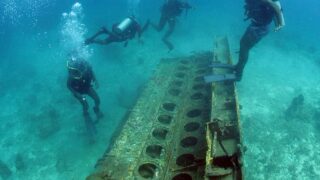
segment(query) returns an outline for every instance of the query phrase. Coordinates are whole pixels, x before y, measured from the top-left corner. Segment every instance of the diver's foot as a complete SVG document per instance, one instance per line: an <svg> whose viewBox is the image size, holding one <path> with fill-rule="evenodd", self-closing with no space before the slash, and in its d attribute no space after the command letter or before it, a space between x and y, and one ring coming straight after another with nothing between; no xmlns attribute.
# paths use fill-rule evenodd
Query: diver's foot
<svg viewBox="0 0 320 180"><path fill-rule="evenodd" d="M94 121L94 124L97 124L101 118L102 119L104 116L104 115L100 110L99 108L95 107L93 109L96 115L96 121Z"/></svg>
<svg viewBox="0 0 320 180"><path fill-rule="evenodd" d="M240 82L241 81L242 77L238 76L236 76L235 81Z"/></svg>
<svg viewBox="0 0 320 180"><path fill-rule="evenodd" d="M88 45L93 43L93 39L91 38L87 38L89 39L86 39L84 43L86 44L84 45Z"/></svg>
<svg viewBox="0 0 320 180"><path fill-rule="evenodd" d="M169 50L170 53L173 49L174 51L174 47L170 47Z"/></svg>
<svg viewBox="0 0 320 180"><path fill-rule="evenodd" d="M168 48L170 50L167 52L171 52L174 48L175 47L171 44L173 43L171 43L167 40L163 38L162 40Z"/></svg>
<svg viewBox="0 0 320 180"><path fill-rule="evenodd" d="M167 45L168 49L168 53L170 53L174 48L175 47L171 44L169 44Z"/></svg>
<svg viewBox="0 0 320 180"><path fill-rule="evenodd" d="M242 73L240 73L236 71L235 74L236 76L235 81L239 82L240 80L241 82L242 77Z"/></svg>
<svg viewBox="0 0 320 180"><path fill-rule="evenodd" d="M94 138L97 133L97 131L94 123L92 119L89 114L90 113L84 113L84 117L85 123L87 130L88 133L90 138Z"/></svg>
<svg viewBox="0 0 320 180"><path fill-rule="evenodd" d="M99 114L96 114L96 120L92 123L96 124L100 122L100 118L101 120L104 116L103 113L100 112Z"/></svg>

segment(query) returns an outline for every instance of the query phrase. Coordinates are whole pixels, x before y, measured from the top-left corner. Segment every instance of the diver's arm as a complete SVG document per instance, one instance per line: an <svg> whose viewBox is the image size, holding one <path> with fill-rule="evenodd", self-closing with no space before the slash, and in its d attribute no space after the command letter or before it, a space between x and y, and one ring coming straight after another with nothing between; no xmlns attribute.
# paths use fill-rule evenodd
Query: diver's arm
<svg viewBox="0 0 320 180"><path fill-rule="evenodd" d="M69 79L68 78L67 85L68 88L77 99L82 99L83 97L83 96L72 88L71 84L71 80Z"/></svg>
<svg viewBox="0 0 320 180"><path fill-rule="evenodd" d="M138 38L139 40L142 34L142 29L140 25L136 22L135 28L138 35Z"/></svg>
<svg viewBox="0 0 320 180"><path fill-rule="evenodd" d="M270 4L270 5L274 10L276 14L275 20L276 26L275 31L277 31L284 27L285 25L284 17L282 11L280 3L278 0L274 1L275 0L262 0L264 1Z"/></svg>
<svg viewBox="0 0 320 180"><path fill-rule="evenodd" d="M91 66L88 67L92 78L92 82L94 83L95 87L95 88L99 88L99 84L97 80L94 72L93 71Z"/></svg>
<svg viewBox="0 0 320 180"><path fill-rule="evenodd" d="M138 43L141 44L143 44L143 42L141 38L143 32L144 32L146 24L142 29L141 26L137 23L135 28L138 35L138 39L137 37L138 41Z"/></svg>

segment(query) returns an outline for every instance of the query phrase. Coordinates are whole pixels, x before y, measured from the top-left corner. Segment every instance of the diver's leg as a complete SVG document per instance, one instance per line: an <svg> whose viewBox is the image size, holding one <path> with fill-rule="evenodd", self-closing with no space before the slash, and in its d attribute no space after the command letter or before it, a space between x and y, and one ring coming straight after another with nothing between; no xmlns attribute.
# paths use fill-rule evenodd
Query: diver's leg
<svg viewBox="0 0 320 180"><path fill-rule="evenodd" d="M104 27L102 27L98 32L91 37L85 40L85 44L97 43L100 44L102 43L98 43L102 40L96 40L97 37L103 34L105 34L110 35L111 33L109 30Z"/></svg>
<svg viewBox="0 0 320 180"><path fill-rule="evenodd" d="M168 39L173 32L175 27L175 19L171 19L168 21L169 27L169 28L162 39L165 44L166 44L170 51L174 49L174 47L170 41Z"/></svg>
<svg viewBox="0 0 320 180"><path fill-rule="evenodd" d="M75 95L75 98L81 103L83 110L83 115L85 116L89 115L88 108L89 110L89 106L88 103L84 97L80 95Z"/></svg>
<svg viewBox="0 0 320 180"><path fill-rule="evenodd" d="M97 133L97 131L92 119L90 118L92 117L88 116L83 120L85 120L85 124L86 126L87 132L89 136L90 141L93 142L95 141L95 136Z"/></svg>
<svg viewBox="0 0 320 180"><path fill-rule="evenodd" d="M103 45L107 45L113 42L114 42L114 41L111 35L108 35L110 36L105 39L97 39L92 42L98 44Z"/></svg>
<svg viewBox="0 0 320 180"><path fill-rule="evenodd" d="M240 47L239 58L238 62L235 67L236 74L238 82L240 79L241 81L243 71L246 64L248 60L249 56L249 52L251 48L259 42L262 38L264 36L268 33L268 31L266 27L255 27L251 25L247 28L247 29L245 33L242 37L240 43Z"/></svg>
<svg viewBox="0 0 320 180"><path fill-rule="evenodd" d="M142 27L140 36L147 30L150 24L150 22L148 19L147 21L143 27Z"/></svg>
<svg viewBox="0 0 320 180"><path fill-rule="evenodd" d="M89 133L91 141L92 140L94 140L94 136L96 132L96 130L89 114L89 107L88 103L84 97L79 95L75 95L76 99L80 102L83 108L83 114L85 123L87 130L88 134Z"/></svg>
<svg viewBox="0 0 320 180"><path fill-rule="evenodd" d="M91 87L88 94L94 101L95 105L93 109L96 115L97 119L98 120L102 118L103 118L103 114L100 110L99 105L100 107L100 99L98 95L94 89L92 88Z"/></svg>
<svg viewBox="0 0 320 180"><path fill-rule="evenodd" d="M158 25L153 24L155 23L150 23L152 27L158 31L158 32L162 31L168 20L163 16L162 15L159 21Z"/></svg>

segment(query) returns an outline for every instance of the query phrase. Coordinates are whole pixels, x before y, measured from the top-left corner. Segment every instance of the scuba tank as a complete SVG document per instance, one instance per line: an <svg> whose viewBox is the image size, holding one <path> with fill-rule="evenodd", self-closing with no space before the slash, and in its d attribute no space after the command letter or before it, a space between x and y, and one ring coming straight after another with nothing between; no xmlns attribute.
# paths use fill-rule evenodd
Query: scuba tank
<svg viewBox="0 0 320 180"><path fill-rule="evenodd" d="M127 30L127 28L135 21L131 18L129 17L125 19L120 23L120 24L116 26L115 31L115 32L120 34L121 33L122 33Z"/></svg>

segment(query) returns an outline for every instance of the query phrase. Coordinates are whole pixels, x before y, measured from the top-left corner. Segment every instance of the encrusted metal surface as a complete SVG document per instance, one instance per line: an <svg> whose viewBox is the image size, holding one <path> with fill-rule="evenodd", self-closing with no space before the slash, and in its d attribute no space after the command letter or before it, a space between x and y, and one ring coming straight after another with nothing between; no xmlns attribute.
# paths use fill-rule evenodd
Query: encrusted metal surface
<svg viewBox="0 0 320 180"><path fill-rule="evenodd" d="M223 82L212 83L212 99L211 116L210 121L207 125L207 141L208 147L206 163L206 174L205 179L209 179L238 180L243 179L242 155L241 148L242 146L241 137L240 121L236 89L234 81L227 81ZM218 38L215 43L214 50L214 57L213 61L216 63L231 64L231 58L228 41L226 38ZM216 74L221 74L232 73L232 69L216 68L212 70Z"/></svg>
<svg viewBox="0 0 320 180"><path fill-rule="evenodd" d="M203 76L212 73L212 69L208 66L212 62L214 55L210 52L203 52L187 57L163 59L159 65L153 77L148 84L132 110L128 115L126 120L118 136L108 151L97 162L95 170L87 179L113 179L117 180L124 179L133 180L145 179L182 180L203 179L210 176L204 171L214 165L212 159L224 154L219 147L215 148L213 153L207 149L206 134L208 140L217 146L214 142L221 139L225 140L224 143L231 155L237 151L237 146L239 138L231 139L239 135L239 131L233 129L238 127L237 122L236 100L234 92L234 86L227 86L221 89L211 85L204 83ZM218 107L227 98L231 101L227 102L229 109ZM216 102L212 103L212 95L217 96L221 96L221 98L214 98ZM210 154L209 161L206 165L206 155ZM222 123L223 131L219 129L218 123ZM210 118L211 113L216 113L220 116L213 116ZM227 116L231 121L225 121ZM211 135L213 131L217 137ZM213 111L212 108L218 108ZM206 132L206 129L211 130Z"/></svg>

